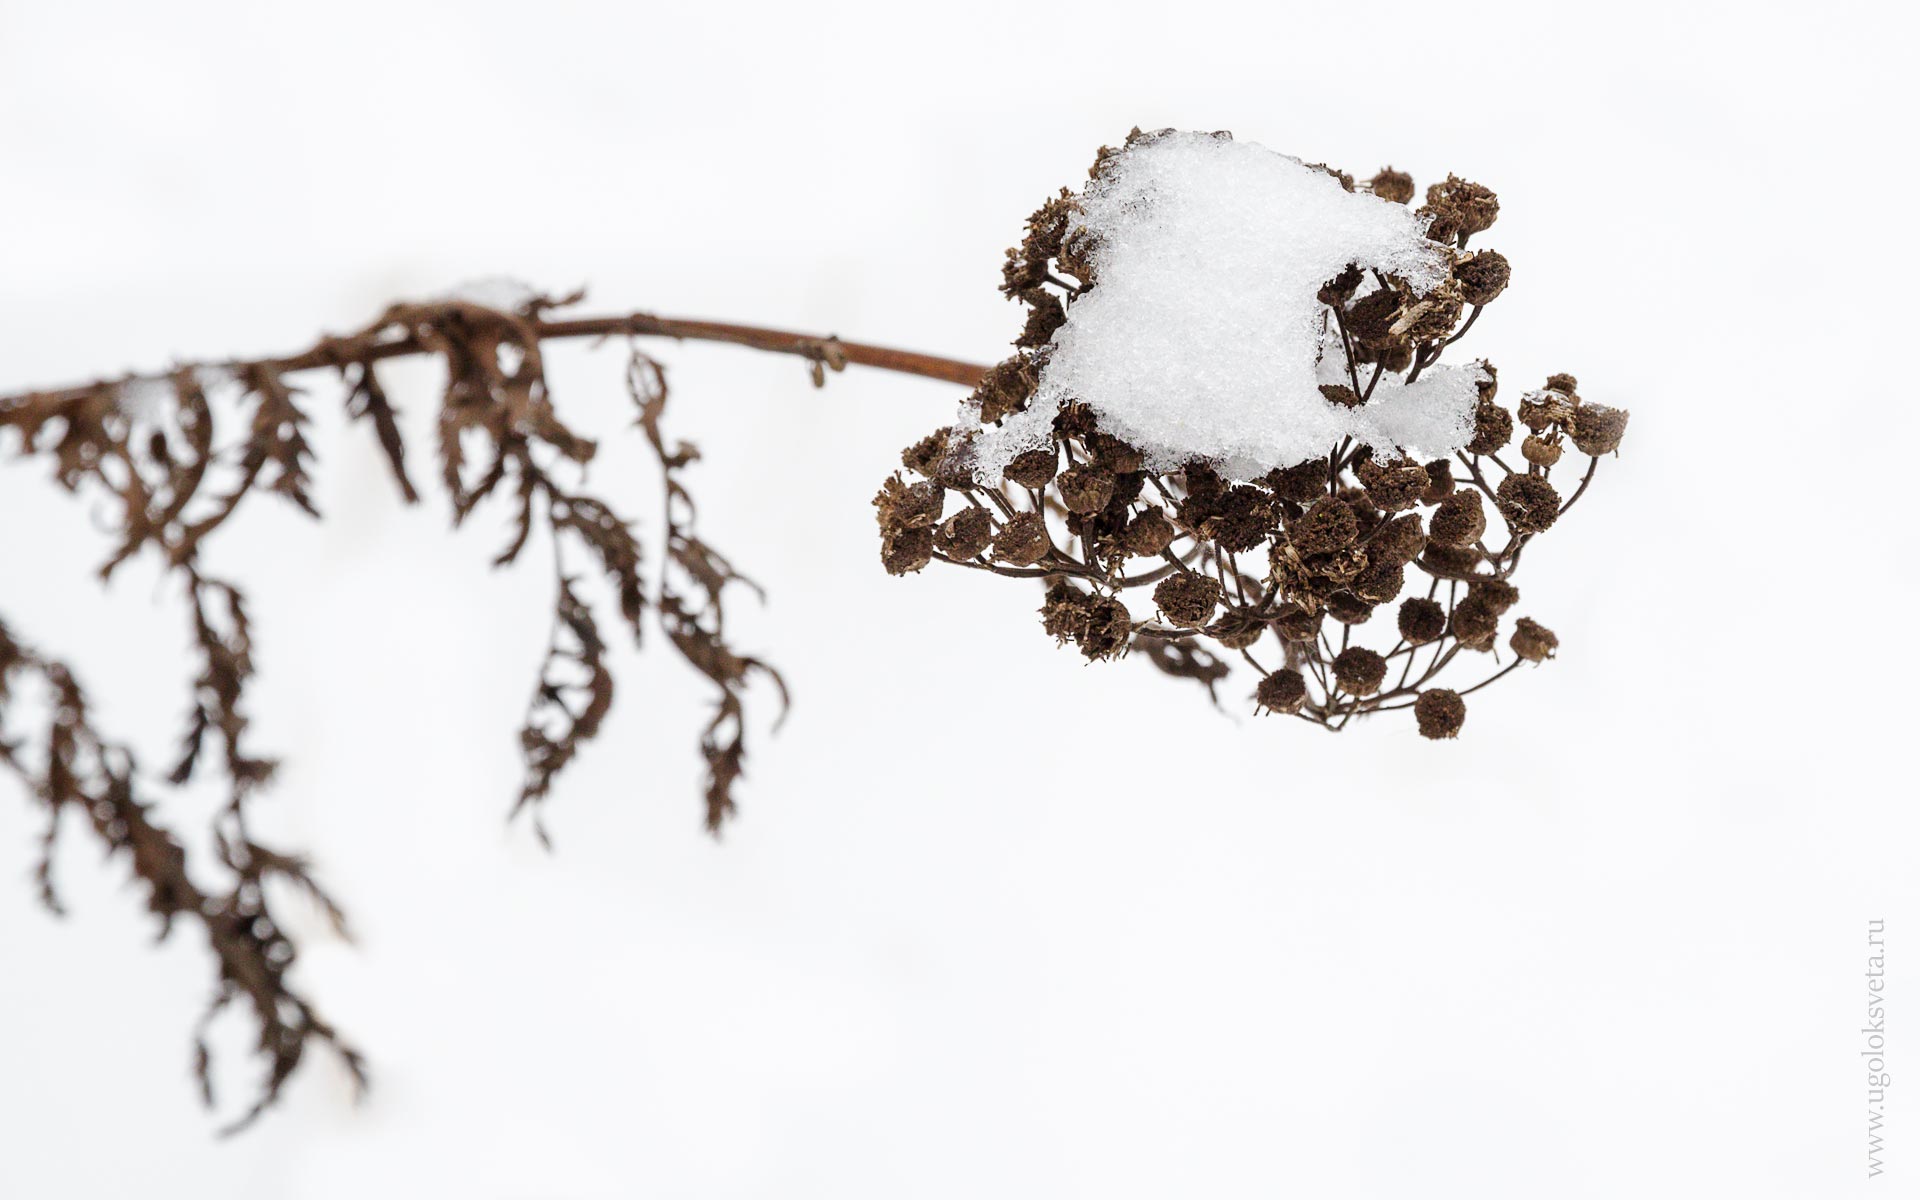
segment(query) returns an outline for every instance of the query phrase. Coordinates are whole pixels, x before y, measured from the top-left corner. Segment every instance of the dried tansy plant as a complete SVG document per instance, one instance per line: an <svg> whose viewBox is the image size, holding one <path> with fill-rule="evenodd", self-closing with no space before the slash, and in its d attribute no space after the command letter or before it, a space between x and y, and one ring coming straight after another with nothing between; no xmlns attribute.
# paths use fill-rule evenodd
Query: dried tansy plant
<svg viewBox="0 0 1920 1200"><path fill-rule="evenodd" d="M1413 180L1389 169L1365 183L1216 134L1135 133L1121 150L1102 150L1085 191L1049 199L1007 260L1003 291L1029 309L1014 355L995 367L778 330L649 316L567 318L539 294L397 304L366 328L285 357L182 366L168 373L0 397L0 428L69 491L93 490L111 501L118 539L100 574L149 552L178 587L198 663L176 761L155 776L99 729L73 672L0 623L0 761L47 811L40 891L55 911L51 852L68 813L129 865L165 931L185 921L205 932L218 972L208 1018L244 999L266 1068L261 1090L233 1128L263 1112L316 1043L338 1053L356 1080L364 1064L290 978L296 955L268 884L293 884L345 928L301 856L267 847L251 830L251 804L275 768L247 736L254 628L241 585L207 566L207 545L251 498L270 493L314 518L307 376L337 375L349 417L370 427L405 502L420 501L401 422L378 374L384 360L429 355L446 368L435 417L434 474L457 526L491 501L510 518L498 565L516 564L536 540L553 555L553 631L520 734L526 764L515 809L538 817L560 774L608 721L616 694L608 639L641 636L650 622L715 691L702 742L705 824L715 832L732 813L746 758L748 684L763 679L786 707L780 674L730 641L724 601L745 578L696 532L686 474L698 452L665 434L666 374L637 338L705 339L804 358L816 384L852 363L970 386L960 422L915 444L875 498L884 568L905 575L936 561L1041 583L1043 631L1093 660L1132 654L1216 694L1238 658L1259 672L1254 704L1338 730L1358 714L1409 707L1425 736L1452 737L1466 720L1465 696L1520 664L1552 657L1557 636L1518 612L1514 572L1524 548L1575 503L1624 432L1626 413L1583 401L1564 374L1502 408L1491 364L1439 361L1509 281L1503 256L1466 247L1499 212L1491 191L1451 177L1415 209ZM543 348L569 338L628 340L627 391L663 479L658 556L652 560L623 510L585 484L595 444L564 422L547 387ZM226 794L210 838L216 862L197 862L158 816L159 796L198 779L217 779ZM1473 685L1441 686L1447 668L1501 652L1513 661ZM214 1080L203 1024L194 1059L208 1105Z"/></svg>
<svg viewBox="0 0 1920 1200"><path fill-rule="evenodd" d="M1558 636L1519 610L1514 575L1524 549L1578 501L1625 431L1627 412L1582 400L1572 375L1555 375L1503 408L1492 364L1440 362L1507 286L1510 266L1498 251L1467 249L1499 214L1494 192L1454 177L1431 186L1417 210L1412 178L1388 168L1366 182L1217 134L1133 133L1123 148L1102 150L1080 195L1063 190L1031 216L1025 241L1008 253L1002 290L1029 310L1013 356L991 369L963 408L960 421L910 447L875 499L885 569L905 575L935 562L1041 582L1043 631L1095 661L1141 651L1159 669L1216 688L1236 658L1257 672L1253 706L1337 730L1365 713L1410 708L1421 735L1453 738L1467 719L1466 696L1521 665L1553 657ZM1492 659L1470 682L1455 683L1463 668Z"/></svg>

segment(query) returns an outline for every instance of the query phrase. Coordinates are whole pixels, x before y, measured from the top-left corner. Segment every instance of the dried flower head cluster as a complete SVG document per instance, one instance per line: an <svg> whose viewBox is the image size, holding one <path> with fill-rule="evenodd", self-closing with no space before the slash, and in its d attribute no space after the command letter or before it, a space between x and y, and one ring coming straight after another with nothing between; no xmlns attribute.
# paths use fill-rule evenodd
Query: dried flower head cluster
<svg viewBox="0 0 1920 1200"><path fill-rule="evenodd" d="M1348 434L1298 460L1252 474L1243 463L1196 457L1169 466L1162 447L1144 447L1123 437L1096 391L1051 386L1049 370L1080 306L1107 288L1101 230L1082 219L1087 200L1064 189L1030 217L1024 242L1008 252L1002 291L1029 311L1013 355L990 370L970 399L962 425L938 430L903 453L904 474L888 477L875 501L885 569L899 575L939 562L1043 583L1043 631L1094 661L1141 650L1160 670L1216 687L1236 657L1258 673L1253 706L1339 730L1356 715L1409 707L1424 737L1452 738L1466 722L1466 696L1524 662L1544 662L1559 646L1552 630L1521 613L1513 576L1524 548L1583 496L1601 457L1618 449L1628 414L1583 400L1571 375L1555 375L1505 408L1493 366L1475 363L1455 451L1429 459L1378 431L1370 441ZM1414 214L1442 269L1421 280L1351 263L1319 282L1313 297L1320 401L1335 415L1382 402L1429 402L1416 388L1508 285L1510 265L1498 251L1467 248L1499 215L1490 189L1452 176L1429 187ZM1344 191L1409 206L1417 195L1412 178L1388 167L1367 181L1319 166ZM1128 153L1168 135L1134 132L1122 149L1102 149L1090 173L1096 193ZM1441 687L1443 672L1509 653L1511 660L1467 686ZM1039 442L981 471L983 444L1001 452L1008 426ZM1405 429L1424 428L1415 412L1400 414Z"/></svg>

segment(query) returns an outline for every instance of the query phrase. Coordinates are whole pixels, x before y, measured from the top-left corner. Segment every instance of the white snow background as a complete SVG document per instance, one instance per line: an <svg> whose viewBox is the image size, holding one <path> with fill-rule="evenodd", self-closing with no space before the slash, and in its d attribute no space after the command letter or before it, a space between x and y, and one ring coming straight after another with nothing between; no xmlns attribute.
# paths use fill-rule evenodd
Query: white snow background
<svg viewBox="0 0 1920 1200"><path fill-rule="evenodd" d="M717 846L698 832L703 687L656 644L621 663L619 704L549 806L556 854L504 820L519 770L514 735L548 626L543 571L490 573L497 513L450 535L443 502L400 506L373 441L314 379L321 525L264 502L214 552L251 590L259 634L258 743L287 761L256 819L276 843L311 849L360 933L350 948L305 920L301 981L371 1056L376 1089L361 1108L322 1055L256 1131L220 1144L189 1083L189 1034L211 976L190 929L156 949L136 894L76 835L57 864L71 917L43 914L28 878L41 818L26 798L0 790L0 1197L728 1197L1854 1197L1920 1180L1920 922L1914 863L1910 291L1914 171L1904 128L1906 20L1890 5L1640 4L582 6L339 2L313 6L0 3L0 375L8 389L234 353L274 353L480 276L592 287L592 306L746 320L994 361L1022 320L994 289L1024 216L1135 124L1218 130L1364 175L1389 162L1425 184L1452 171L1496 188L1514 281L1457 349L1493 359L1508 400L1559 370L1634 422L1588 498L1526 557L1522 608L1560 632L1560 659L1477 695L1463 739L1439 746L1384 718L1332 738L1297 723L1226 717L1141 663L1086 666L1040 633L1035 591L972 572L885 577L867 501L903 446L951 417L956 388L852 368L816 394L798 363L723 347L667 345L675 431L699 442L703 529L772 594L734 619L791 677L797 706L782 736L756 743L740 819ZM0 465L0 605L25 636L77 662L102 711L158 761L175 737L190 667L177 600L141 565L99 589L103 513L14 461ZM657 535L656 486L620 389L618 352L563 347L550 364L566 412L608 440L595 476ZM1894 1042L1887 1177L1864 1182L1863 925L1888 920ZM409 429L425 438L436 371L413 364L388 376Z"/></svg>

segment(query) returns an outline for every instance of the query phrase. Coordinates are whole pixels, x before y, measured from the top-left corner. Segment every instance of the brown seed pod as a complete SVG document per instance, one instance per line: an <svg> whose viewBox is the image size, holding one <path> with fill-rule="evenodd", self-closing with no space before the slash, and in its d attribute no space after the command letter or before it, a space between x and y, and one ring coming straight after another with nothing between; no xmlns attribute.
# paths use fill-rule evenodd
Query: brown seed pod
<svg viewBox="0 0 1920 1200"><path fill-rule="evenodd" d="M941 484L930 480L906 484L896 475L883 482L881 490L873 500L877 518L883 532L930 527L939 521L944 507L945 490Z"/></svg>
<svg viewBox="0 0 1920 1200"><path fill-rule="evenodd" d="M1229 650L1239 650L1253 645L1265 634L1266 624L1236 611L1230 611L1203 631Z"/></svg>
<svg viewBox="0 0 1920 1200"><path fill-rule="evenodd" d="M1507 259L1496 251L1484 250L1460 260L1454 265L1453 274L1461 289L1462 298L1466 303L1477 306L1488 304L1505 290L1510 280L1511 269Z"/></svg>
<svg viewBox="0 0 1920 1200"><path fill-rule="evenodd" d="M1573 410L1568 427L1571 438L1580 452L1595 457L1617 450L1628 423L1629 415L1628 411L1595 404L1583 404Z"/></svg>
<svg viewBox="0 0 1920 1200"><path fill-rule="evenodd" d="M1274 628L1283 640L1296 643L1313 642L1317 637L1322 624L1322 615L1316 612L1309 612L1296 606L1289 606L1274 620Z"/></svg>
<svg viewBox="0 0 1920 1200"><path fill-rule="evenodd" d="M993 538L994 555L1000 561L1016 566L1030 566L1045 557L1051 548L1051 541L1043 518L1038 513L1017 513L1006 522Z"/></svg>
<svg viewBox="0 0 1920 1200"><path fill-rule="evenodd" d="M1351 545L1359 537L1359 524L1353 507L1344 501L1331 497L1323 497L1292 523L1287 532L1289 540L1303 557L1329 553Z"/></svg>
<svg viewBox="0 0 1920 1200"><path fill-rule="evenodd" d="M1417 563L1429 573L1442 579L1469 580L1475 577L1479 566L1484 560L1483 555L1476 546L1449 547L1430 541Z"/></svg>
<svg viewBox="0 0 1920 1200"><path fill-rule="evenodd" d="M1493 609L1496 615L1503 615L1517 603L1520 595L1518 589L1505 579L1489 579L1474 580L1468 587L1468 599L1484 603Z"/></svg>
<svg viewBox="0 0 1920 1200"><path fill-rule="evenodd" d="M1059 475L1057 483L1061 500L1070 512L1092 515L1104 509L1114 494L1115 480L1112 474L1098 467L1083 464L1072 467Z"/></svg>
<svg viewBox="0 0 1920 1200"><path fill-rule="evenodd" d="M992 522L987 510L969 505L947 520L940 528L935 537L935 545L947 557L962 561L971 560L984 552L990 544L993 536Z"/></svg>
<svg viewBox="0 0 1920 1200"><path fill-rule="evenodd" d="M1415 194L1414 180L1410 174L1398 171L1389 166L1383 169L1372 178L1369 185L1371 191L1376 196L1394 203L1409 204Z"/></svg>
<svg viewBox="0 0 1920 1200"><path fill-rule="evenodd" d="M1219 603L1221 592L1220 584L1211 577L1189 572L1179 572L1159 582L1153 593L1155 604L1171 623L1190 628L1203 626L1211 619Z"/></svg>
<svg viewBox="0 0 1920 1200"><path fill-rule="evenodd" d="M1313 459L1293 466L1269 472L1262 480L1280 498L1298 504L1309 504L1328 493L1330 471L1328 463L1323 459Z"/></svg>
<svg viewBox="0 0 1920 1200"><path fill-rule="evenodd" d="M1121 439L1097 430L1085 436L1085 443L1088 451L1098 465L1115 474L1124 475L1140 471L1144 464L1144 455L1136 448Z"/></svg>
<svg viewBox="0 0 1920 1200"><path fill-rule="evenodd" d="M1403 565L1413 562L1427 543L1427 535L1422 526L1421 517L1416 513L1407 513L1390 520L1368 540L1365 547L1373 564L1388 563Z"/></svg>
<svg viewBox="0 0 1920 1200"><path fill-rule="evenodd" d="M1518 618L1510 644L1517 656L1524 660L1537 663L1553 657L1559 643L1556 635L1549 629L1526 617Z"/></svg>
<svg viewBox="0 0 1920 1200"><path fill-rule="evenodd" d="M1443 499L1429 517L1429 542L1448 547L1464 547L1474 545L1483 535L1486 528L1486 519L1481 500L1481 492L1471 489L1457 491Z"/></svg>
<svg viewBox="0 0 1920 1200"><path fill-rule="evenodd" d="M1201 523L1201 534L1216 541L1221 549L1233 554L1248 551L1264 542L1274 530L1278 520L1271 495L1261 488L1248 485L1236 485L1217 501L1217 511Z"/></svg>
<svg viewBox="0 0 1920 1200"><path fill-rule="evenodd" d="M1375 605L1389 602L1398 597L1405 584L1405 569L1403 565L1385 560L1372 563L1355 577L1350 586L1352 592L1360 599Z"/></svg>
<svg viewBox="0 0 1920 1200"><path fill-rule="evenodd" d="M1351 626L1362 624L1369 620L1373 613L1373 606L1348 591L1336 591L1325 600L1325 610L1327 614L1340 623Z"/></svg>
<svg viewBox="0 0 1920 1200"><path fill-rule="evenodd" d="M1483 396L1477 405L1475 415L1475 434L1466 447L1467 452L1476 455L1484 455L1496 453L1508 444L1514 431L1514 419L1512 414Z"/></svg>
<svg viewBox="0 0 1920 1200"><path fill-rule="evenodd" d="M1427 205L1447 216L1464 236L1483 232L1494 224L1499 212L1498 198L1492 190L1450 174L1445 182L1430 185L1427 191Z"/></svg>
<svg viewBox="0 0 1920 1200"><path fill-rule="evenodd" d="M1493 648L1498 632L1499 613L1494 606L1483 599L1475 599L1470 596L1454 608L1449 627L1451 634L1466 648L1488 652Z"/></svg>
<svg viewBox="0 0 1920 1200"><path fill-rule="evenodd" d="M1544 438L1536 434L1531 434L1523 440L1521 449L1523 457L1531 464L1543 467L1550 467L1556 464L1562 456L1562 447L1556 436L1549 438Z"/></svg>
<svg viewBox="0 0 1920 1200"><path fill-rule="evenodd" d="M1377 652L1361 647L1350 647L1334 658L1332 666L1335 679L1343 689L1356 696L1369 695L1377 691L1385 677L1387 666L1386 660Z"/></svg>
<svg viewBox="0 0 1920 1200"><path fill-rule="evenodd" d="M981 424L990 424L1025 407L1037 384L1038 372L1031 360L1024 355L1016 355L991 367L971 397L979 404Z"/></svg>
<svg viewBox="0 0 1920 1200"><path fill-rule="evenodd" d="M883 535L881 556L883 566L889 574L898 576L919 571L931 561L933 546L933 531L925 528L902 529Z"/></svg>
<svg viewBox="0 0 1920 1200"><path fill-rule="evenodd" d="M1004 471L1005 477L1019 485L1031 488L1042 488L1054 479L1058 465L1058 452L1056 448L1049 446L1027 451L1013 458Z"/></svg>
<svg viewBox="0 0 1920 1200"><path fill-rule="evenodd" d="M1559 514L1560 495L1544 477L1516 473L1506 477L1496 489L1495 501L1504 519L1517 533L1538 533L1550 528Z"/></svg>
<svg viewBox="0 0 1920 1200"><path fill-rule="evenodd" d="M1414 709L1418 730L1423 737L1436 740L1456 737L1464 725L1466 706L1462 697L1454 690L1437 688L1422 692L1416 700Z"/></svg>
<svg viewBox="0 0 1920 1200"><path fill-rule="evenodd" d="M1406 461L1382 464L1369 457L1358 465L1356 473L1371 504L1386 512L1401 511L1414 507L1430 483L1424 466Z"/></svg>
<svg viewBox="0 0 1920 1200"><path fill-rule="evenodd" d="M1425 465L1429 483L1421 498L1422 502L1428 504L1435 504L1455 490L1455 482L1451 473L1452 462L1447 459L1438 459Z"/></svg>
<svg viewBox="0 0 1920 1200"><path fill-rule="evenodd" d="M1131 554L1142 557L1150 557L1160 555L1174 540L1177 532L1160 507L1150 506L1132 519L1126 526L1122 535L1122 543Z"/></svg>
<svg viewBox="0 0 1920 1200"><path fill-rule="evenodd" d="M1307 699L1307 689L1305 679L1299 671L1290 669L1281 669L1264 677L1257 686L1255 696L1258 707L1273 713L1291 714L1298 711Z"/></svg>
<svg viewBox="0 0 1920 1200"><path fill-rule="evenodd" d="M946 456L949 442L950 430L943 427L902 451L902 462L906 468L920 475L931 478L935 476L937 463Z"/></svg>
<svg viewBox="0 0 1920 1200"><path fill-rule="evenodd" d="M1419 645L1435 641L1446 633L1447 617L1444 609L1437 601L1420 596L1403 601L1398 611L1398 627L1401 637L1410 644Z"/></svg>
<svg viewBox="0 0 1920 1200"><path fill-rule="evenodd" d="M1569 397L1577 396L1578 388L1576 377L1562 372L1548 376L1545 387Z"/></svg>

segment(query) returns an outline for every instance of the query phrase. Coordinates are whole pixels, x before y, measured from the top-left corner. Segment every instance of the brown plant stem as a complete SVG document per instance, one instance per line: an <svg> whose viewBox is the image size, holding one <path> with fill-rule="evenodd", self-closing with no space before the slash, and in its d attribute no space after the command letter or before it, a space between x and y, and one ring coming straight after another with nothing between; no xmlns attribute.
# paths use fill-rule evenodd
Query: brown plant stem
<svg viewBox="0 0 1920 1200"><path fill-rule="evenodd" d="M951 358L822 336L749 325L659 316L638 312L632 314L529 322L531 333L540 341L618 337L655 337L724 343L803 358L836 371L849 364L920 376L971 387L978 384L988 367ZM376 341L371 333L324 337L307 349L282 357L230 361L218 364L234 371L263 370L279 374L384 360L434 352L411 335ZM87 396L100 385L95 383L28 393L46 402ZM0 406L17 397L0 397Z"/></svg>

